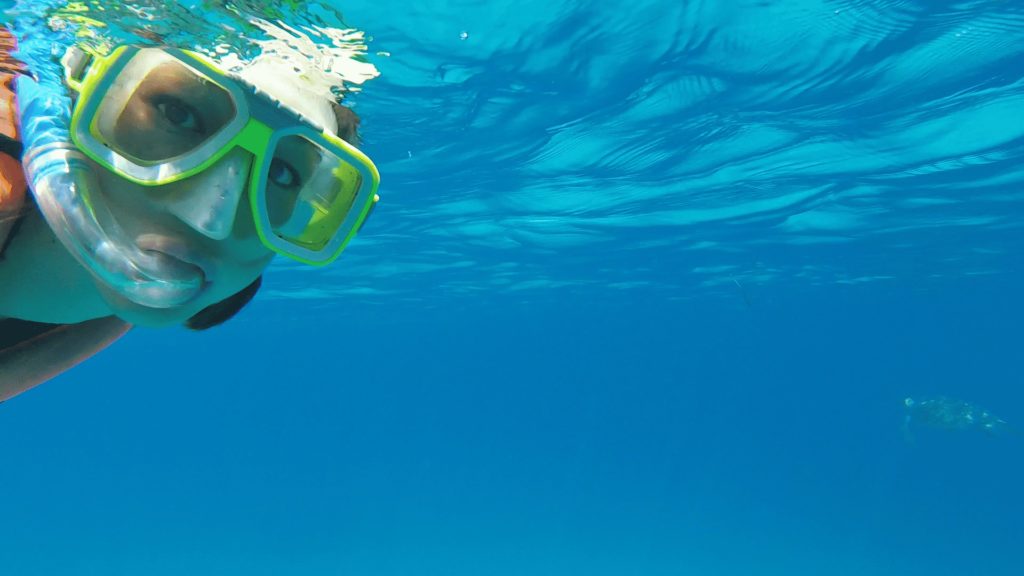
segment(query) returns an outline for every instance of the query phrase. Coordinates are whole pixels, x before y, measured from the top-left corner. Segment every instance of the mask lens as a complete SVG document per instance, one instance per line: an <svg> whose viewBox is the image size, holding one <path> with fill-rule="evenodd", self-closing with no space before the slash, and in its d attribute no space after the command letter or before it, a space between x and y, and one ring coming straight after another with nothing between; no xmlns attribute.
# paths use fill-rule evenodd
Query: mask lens
<svg viewBox="0 0 1024 576"><path fill-rule="evenodd" d="M141 50L124 68L110 86L97 112L95 127L104 143L121 155L141 164L152 164L170 161L200 148L229 124L238 113L230 93L200 71L159 50Z"/></svg>
<svg viewBox="0 0 1024 576"><path fill-rule="evenodd" d="M346 159L312 141L301 136L287 136L279 140L271 161L265 163L262 181L266 183L265 206L273 234L293 244L314 252L323 250L340 233L355 225L349 216L364 184L360 171Z"/></svg>

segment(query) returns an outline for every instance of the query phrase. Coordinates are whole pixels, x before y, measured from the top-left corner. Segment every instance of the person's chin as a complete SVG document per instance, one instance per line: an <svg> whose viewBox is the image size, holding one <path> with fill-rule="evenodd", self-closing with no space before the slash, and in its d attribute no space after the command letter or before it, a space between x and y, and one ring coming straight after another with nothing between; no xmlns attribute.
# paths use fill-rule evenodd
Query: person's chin
<svg viewBox="0 0 1024 576"><path fill-rule="evenodd" d="M201 310L204 306L198 299L179 306L164 308L154 308L141 305L127 298L106 286L100 285L99 289L112 314L135 326L158 328L183 324L188 319Z"/></svg>

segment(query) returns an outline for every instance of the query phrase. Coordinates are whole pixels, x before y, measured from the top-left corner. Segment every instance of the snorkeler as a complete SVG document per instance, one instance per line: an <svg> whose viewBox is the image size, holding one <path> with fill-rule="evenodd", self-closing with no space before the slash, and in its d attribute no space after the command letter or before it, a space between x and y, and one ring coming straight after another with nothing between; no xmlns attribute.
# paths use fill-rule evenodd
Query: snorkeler
<svg viewBox="0 0 1024 576"><path fill-rule="evenodd" d="M182 324L201 330L228 320L258 291L262 273L276 253L310 265L325 265L336 259L363 224L377 200L379 174L370 160L353 146L358 120L349 108L305 88L291 70L257 58L238 74L229 74L203 55L166 46L121 45L102 55L78 46L67 47L59 64L52 60L53 46L37 38L16 49L14 36L0 29L0 402L74 366L125 333L131 325L158 326Z"/></svg>

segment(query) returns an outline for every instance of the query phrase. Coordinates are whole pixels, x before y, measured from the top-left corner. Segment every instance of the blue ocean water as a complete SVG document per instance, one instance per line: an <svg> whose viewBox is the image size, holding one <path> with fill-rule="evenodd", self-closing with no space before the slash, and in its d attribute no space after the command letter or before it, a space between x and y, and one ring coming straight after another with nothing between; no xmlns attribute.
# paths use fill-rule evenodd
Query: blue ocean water
<svg viewBox="0 0 1024 576"><path fill-rule="evenodd" d="M71 373L0 406L0 494L0 574L677 575L1021 575L1024 435L905 426L904 397L948 397L971 401L1024 430L1021 350L1024 226L1024 4L1002 1L802 0L782 3L643 0L403 3L356 0L332 5L366 37L367 59L381 72L350 99L362 119L363 147L383 172L382 204L341 261L322 271L276 261L256 302L226 326L204 333L140 329ZM180 2L192 10L251 9L256 3ZM331 16L323 5L287 3L280 10Z"/></svg>

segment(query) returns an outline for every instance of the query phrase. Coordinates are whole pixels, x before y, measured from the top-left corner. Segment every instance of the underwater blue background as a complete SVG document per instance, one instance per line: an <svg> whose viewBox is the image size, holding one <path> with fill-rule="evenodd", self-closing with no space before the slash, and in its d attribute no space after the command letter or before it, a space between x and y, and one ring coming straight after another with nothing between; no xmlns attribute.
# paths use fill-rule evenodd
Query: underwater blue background
<svg viewBox="0 0 1024 576"><path fill-rule="evenodd" d="M206 333L139 329L82 367L0 406L0 574L676 575L1018 575L1024 572L1024 434L1021 339L1024 235L1024 5L1001 1L681 2L656 1L354 2L337 3L347 23L369 34L369 59L382 73L353 97L367 150L383 172L382 205L339 263L322 271L276 261L257 300L231 323ZM1003 435L904 426L903 398L942 395L977 403L1019 428Z"/></svg>

